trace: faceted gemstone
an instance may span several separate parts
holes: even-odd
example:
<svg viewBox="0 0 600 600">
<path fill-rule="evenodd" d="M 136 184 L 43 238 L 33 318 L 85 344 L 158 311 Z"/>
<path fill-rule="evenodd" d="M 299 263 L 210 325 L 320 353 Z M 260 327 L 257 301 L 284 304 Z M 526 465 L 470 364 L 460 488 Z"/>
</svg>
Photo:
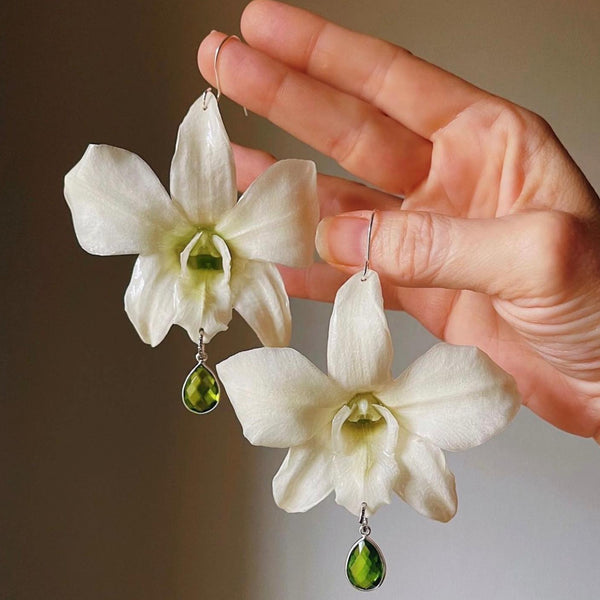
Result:
<svg viewBox="0 0 600 600">
<path fill-rule="evenodd" d="M 385 563 L 381 551 L 376 544 L 366 537 L 358 540 L 352 548 L 348 556 L 346 568 L 347 576 L 351 584 L 356 588 L 363 591 L 375 589 L 381 585 L 385 576 Z"/>
<path fill-rule="evenodd" d="M 201 414 L 208 412 L 214 409 L 219 401 L 220 393 L 219 384 L 215 375 L 207 367 L 202 364 L 198 364 L 188 375 L 183 386 L 182 393 L 182 399 L 185 405 L 190 411 Z"/>
</svg>

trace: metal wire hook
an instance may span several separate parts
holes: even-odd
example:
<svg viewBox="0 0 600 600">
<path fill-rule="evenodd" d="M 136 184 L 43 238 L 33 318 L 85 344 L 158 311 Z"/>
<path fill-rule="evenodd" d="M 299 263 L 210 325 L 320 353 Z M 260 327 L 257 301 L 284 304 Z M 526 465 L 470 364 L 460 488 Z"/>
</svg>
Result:
<svg viewBox="0 0 600 600">
<path fill-rule="evenodd" d="M 362 278 L 361 276 L 361 281 L 365 281 L 366 277 L 369 267 L 371 247 L 372 234 L 374 219 L 376 211 L 374 210 L 371 215 L 367 234 L 366 257 L 363 273 Z M 363 502 L 363 506 L 367 506 L 364 504 Z"/>
<path fill-rule="evenodd" d="M 214 55 L 213 64 L 215 75 L 216 86 L 217 90 L 216 97 L 217 102 L 219 101 L 222 93 L 220 80 L 218 68 L 218 60 L 219 54 L 221 50 L 226 43 L 232 39 L 237 39 L 235 40 L 241 41 L 237 35 L 229 35 L 221 41 L 216 50 Z M 244 113 L 247 118 L 248 115 L 247 108 L 243 106 Z M 206 111 L 206 103 L 204 100 L 203 107 Z M 211 88 L 208 88 L 205 93 L 211 91 Z"/>
</svg>

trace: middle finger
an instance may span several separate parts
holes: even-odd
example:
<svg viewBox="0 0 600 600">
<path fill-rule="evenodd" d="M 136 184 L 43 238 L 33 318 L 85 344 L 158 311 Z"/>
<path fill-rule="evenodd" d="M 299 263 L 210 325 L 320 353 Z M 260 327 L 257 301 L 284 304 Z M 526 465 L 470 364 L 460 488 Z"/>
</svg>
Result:
<svg viewBox="0 0 600 600">
<path fill-rule="evenodd" d="M 428 174 L 431 156 L 431 143 L 364 101 L 329 86 L 291 68 L 236 40 L 231 40 L 219 55 L 218 69 L 221 86 L 233 100 L 277 124 L 296 137 L 335 159 L 342 166 L 354 174 L 392 193 L 406 195 L 421 183 Z M 201 44 L 198 56 L 201 73 L 212 85 L 216 83 L 213 62 L 216 49 L 226 36 L 214 31 Z"/>
<path fill-rule="evenodd" d="M 317 185 L 321 219 L 343 213 L 361 210 L 393 210 L 401 208 L 401 199 L 353 181 L 318 173 L 317 178 Z M 256 178 L 277 161 L 274 157 L 260 150 L 246 147 L 233 143 L 232 147 L 236 166 L 236 177 L 238 190 L 243 193 Z"/>
</svg>

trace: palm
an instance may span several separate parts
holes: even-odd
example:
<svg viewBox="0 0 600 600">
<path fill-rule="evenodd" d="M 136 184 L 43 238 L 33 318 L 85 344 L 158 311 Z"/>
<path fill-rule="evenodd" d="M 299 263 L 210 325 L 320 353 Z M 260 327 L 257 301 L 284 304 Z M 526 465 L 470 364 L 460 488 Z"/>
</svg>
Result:
<svg viewBox="0 0 600 600">
<path fill-rule="evenodd" d="M 550 321 L 540 323 L 540 310 L 520 311 L 516 318 L 510 302 L 494 300 L 490 296 L 472 291 L 434 288 L 404 288 L 386 285 L 387 307 L 405 309 L 437 336 L 451 343 L 462 345 L 474 345 L 483 349 L 517 378 L 526 403 L 560 427 L 570 422 L 577 431 L 581 414 L 586 415 L 590 408 L 589 396 L 581 391 L 581 380 L 588 380 L 598 373 L 586 373 L 580 367 L 591 353 L 599 354 L 593 343 L 586 343 L 582 323 L 574 320 L 557 335 Z M 505 216 L 514 212 L 539 207 L 529 196 L 518 193 L 527 186 L 524 181 L 517 191 L 502 182 L 519 180 L 518 174 L 510 172 L 515 166 L 526 162 L 530 157 L 523 154 L 506 158 L 506 123 L 501 123 L 488 114 L 478 114 L 478 105 L 461 115 L 434 138 L 431 167 L 427 177 L 403 203 L 403 209 L 435 212 L 463 218 L 492 218 Z M 558 358 L 546 346 L 550 337 L 553 344 L 560 343 L 560 337 L 571 340 L 567 351 Z M 536 322 L 536 336 L 522 335 L 523 329 L 527 333 L 534 318 Z M 559 300 L 561 304 L 577 304 L 577 298 L 570 296 Z M 544 310 L 549 315 L 559 307 L 550 303 Z M 501 317 L 495 308 L 506 304 Z M 575 377 L 570 377 L 571 370 L 579 371 Z M 531 173 L 530 177 L 538 177 L 540 173 Z"/>
</svg>

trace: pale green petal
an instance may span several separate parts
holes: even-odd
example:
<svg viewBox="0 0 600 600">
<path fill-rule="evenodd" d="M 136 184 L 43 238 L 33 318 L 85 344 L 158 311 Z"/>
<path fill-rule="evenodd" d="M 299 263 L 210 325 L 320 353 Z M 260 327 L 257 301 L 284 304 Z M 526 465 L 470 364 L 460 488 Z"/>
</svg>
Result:
<svg viewBox="0 0 600 600">
<path fill-rule="evenodd" d="M 232 281 L 233 307 L 242 316 L 255 332 L 262 344 L 266 346 L 279 347 L 288 346 L 291 335 L 291 317 L 289 301 L 282 278 L 276 266 L 272 264 L 246 260 L 237 258 L 232 273 Z"/>
<path fill-rule="evenodd" d="M 332 457 L 330 444 L 331 436 L 330 427 L 328 423 L 321 431 L 305 444 L 291 448 L 273 480 L 273 493 L 276 504 L 288 512 L 304 512 L 310 509 L 320 502 L 332 492 L 333 486 L 331 475 L 331 469 Z"/>
<path fill-rule="evenodd" d="M 125 309 L 130 319 L 142 340 L 155 347 L 164 339 L 172 324 L 176 313 L 175 290 L 179 273 L 179 266 L 174 260 L 170 261 L 164 256 L 154 254 L 147 256 L 139 256 L 134 266 L 132 277 L 125 295 Z"/>
<path fill-rule="evenodd" d="M 314 246 L 314 239 L 319 216 L 319 209 L 316 188 L 316 169 L 314 163 L 304 160 L 290 159 L 280 161 L 271 166 L 252 183 L 235 206 L 218 221 L 215 230 L 227 240 L 235 254 L 246 258 L 288 265 L 294 267 L 305 267 L 313 262 Z"/>
<path fill-rule="evenodd" d="M 413 435 L 400 426 L 397 450 L 397 461 L 400 469 L 400 473 L 394 489 L 399 496 L 421 514 L 435 520 L 447 522 L 456 514 L 457 502 L 454 474 L 447 468 L 443 452 L 425 439 Z"/>
<path fill-rule="evenodd" d="M 130 254 L 149 254 L 159 251 L 164 245 L 165 237 L 190 227 L 180 208 L 175 205 L 152 170 L 139 156 L 122 149 L 105 145 L 90 145 L 79 162 L 66 174 L 64 184 L 64 194 L 72 214 L 73 222 L 78 241 L 85 251 L 99 255 Z"/>
<path fill-rule="evenodd" d="M 373 514 L 381 505 L 390 503 L 391 495 L 399 475 L 399 470 L 395 454 L 398 435 L 398 424 L 391 412 L 382 406 L 373 405 L 383 418 L 374 422 L 364 421 L 352 422 L 348 420 L 353 411 L 347 406 L 342 407 L 335 416 L 332 423 L 333 465 L 332 471 L 336 497 L 336 502 L 355 515 L 359 513 L 362 502 L 366 502 L 368 514 Z"/>
<path fill-rule="evenodd" d="M 236 354 L 217 365 L 217 371 L 243 429 L 245 437 L 254 445 L 285 448 L 304 444 L 330 421 L 338 408 L 346 399 L 346 393 L 301 354 L 290 348 L 260 348 Z"/>
<path fill-rule="evenodd" d="M 393 358 L 393 349 L 384 309 L 380 281 L 376 272 L 368 271 L 365 281 L 362 281 L 362 272 L 356 274 L 343 284 L 337 293 L 330 323 L 327 354 L 328 368 L 329 375 L 347 389 L 353 391 L 374 391 L 391 381 L 391 366 Z"/>
<path fill-rule="evenodd" d="M 212 93 L 207 93 L 206 98 L 201 97 L 192 105 L 180 126 L 171 167 L 170 186 L 172 196 L 185 210 L 192 223 L 197 226 L 211 226 L 236 203 L 237 195 L 234 160 L 229 140 L 220 115 L 217 102 Z"/>
<path fill-rule="evenodd" d="M 221 255 L 222 259 L 223 271 L 195 270 L 188 267 L 187 263 L 190 253 L 201 235 L 211 235 L 206 232 L 199 232 L 192 239 L 181 254 L 180 261 L 181 273 L 176 286 L 177 313 L 174 322 L 186 329 L 191 339 L 197 343 L 200 329 L 204 329 L 204 338 L 207 343 L 219 332 L 227 329 L 232 317 L 232 308 L 230 284 L 231 258 L 227 245 L 216 235 L 211 236 L 213 243 Z"/>
<path fill-rule="evenodd" d="M 389 386 L 378 393 L 378 398 L 395 413 L 398 419 L 409 431 L 427 439 L 437 446 L 449 450 L 460 450 L 479 445 L 503 429 L 514 417 L 520 406 L 520 398 L 514 379 L 493 362 L 487 355 L 477 348 L 439 343 L 413 363 L 404 373 Z"/>
</svg>

